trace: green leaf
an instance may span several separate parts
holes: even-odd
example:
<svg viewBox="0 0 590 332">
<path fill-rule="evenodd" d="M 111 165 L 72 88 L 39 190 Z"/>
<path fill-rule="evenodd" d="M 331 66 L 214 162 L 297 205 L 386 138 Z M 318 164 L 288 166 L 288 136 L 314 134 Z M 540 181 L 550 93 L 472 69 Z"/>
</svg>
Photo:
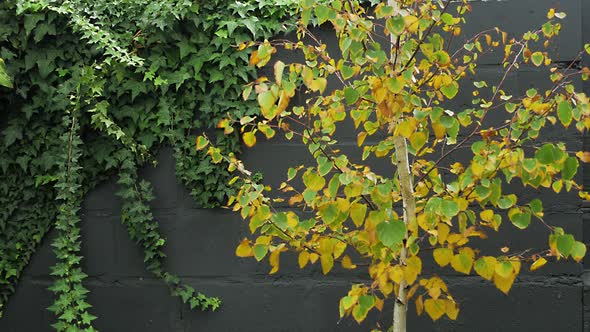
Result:
<svg viewBox="0 0 590 332">
<path fill-rule="evenodd" d="M 442 200 L 441 203 L 441 211 L 444 216 L 448 218 L 451 218 L 455 216 L 459 213 L 459 206 L 457 202 L 453 201 L 446 200 Z"/>
<path fill-rule="evenodd" d="M 575 241 L 570 253 L 573 259 L 577 261 L 577 262 L 581 261 L 582 258 L 584 258 L 587 249 L 585 244 L 581 242 L 577 241 Z"/>
<path fill-rule="evenodd" d="M 291 181 L 297 174 L 297 169 L 293 168 L 289 168 L 288 171 L 288 181 Z"/>
<path fill-rule="evenodd" d="M 324 178 L 313 171 L 308 171 L 304 173 L 303 177 L 303 181 L 305 185 L 308 189 L 316 192 L 322 189 L 325 185 L 325 180 Z"/>
<path fill-rule="evenodd" d="M 332 10 L 328 7 L 327 6 L 322 4 L 318 4 L 314 9 L 316 17 L 318 18 L 318 24 L 322 24 L 328 20 L 329 18 L 330 20 L 330 14 L 332 14 Z"/>
<path fill-rule="evenodd" d="M 503 260 L 505 261 L 498 262 L 495 266 L 495 271 L 499 276 L 503 278 L 507 278 L 511 276 L 513 271 L 513 266 L 510 261 L 509 261 Z"/>
<path fill-rule="evenodd" d="M 558 117 L 561 123 L 566 127 L 567 127 L 571 124 L 572 120 L 572 109 L 570 105 L 571 104 L 566 101 L 560 101 L 558 105 L 557 111 Z"/>
<path fill-rule="evenodd" d="M 529 202 L 529 206 L 531 207 L 531 211 L 536 215 L 542 213 L 543 209 L 543 205 L 541 200 L 539 199 L 534 199 Z"/>
<path fill-rule="evenodd" d="M 268 251 L 268 246 L 266 245 L 260 244 L 256 244 L 253 248 L 254 255 L 257 261 L 261 261 L 266 255 Z"/>
<path fill-rule="evenodd" d="M 569 157 L 565 160 L 564 165 L 562 171 L 561 170 L 563 179 L 568 180 L 569 180 L 573 179 L 577 172 L 579 165 L 578 159 L 575 157 Z"/>
<path fill-rule="evenodd" d="M 576 242 L 572 234 L 565 234 L 563 235 L 559 235 L 557 238 L 557 248 L 560 253 L 564 256 L 566 257 L 571 254 L 572 250 L 574 247 L 574 243 Z"/>
<path fill-rule="evenodd" d="M 342 68 L 341 66 L 340 71 L 344 80 L 346 80 L 352 77 L 355 73 L 355 71 L 353 67 L 345 66 L 347 65 L 342 65 Z M 354 89 L 350 87 L 349 87 L 347 88 Z"/>
<path fill-rule="evenodd" d="M 531 219 L 531 214 L 528 212 L 517 212 L 513 214 L 509 213 L 509 218 L 514 225 L 520 229 L 525 229 L 529 226 Z"/>
<path fill-rule="evenodd" d="M 557 160 L 559 157 L 558 149 L 552 144 L 546 144 L 542 146 L 542 148 L 537 151 L 535 155 L 535 159 L 536 159 L 542 164 L 546 164 L 544 165 L 550 164 Z"/>
<path fill-rule="evenodd" d="M 440 90 L 448 99 L 452 99 L 457 95 L 459 88 L 459 86 L 457 82 L 453 81 L 450 85 L 444 86 L 441 87 Z"/>
<path fill-rule="evenodd" d="M 366 317 L 369 311 L 373 306 L 375 304 L 375 300 L 374 296 L 368 295 L 363 295 L 359 297 L 358 303 L 354 308 L 352 314 L 353 314 L 353 318 L 359 323 L 361 323 Z"/>
<path fill-rule="evenodd" d="M 447 25 L 454 25 L 455 21 L 452 15 L 448 13 L 443 13 L 441 16 L 441 20 Z"/>
<path fill-rule="evenodd" d="M 531 60 L 534 65 L 538 67 L 539 66 L 543 63 L 544 57 L 544 55 L 540 52 L 534 52 L 531 56 Z"/>
<path fill-rule="evenodd" d="M 392 17 L 386 20 L 386 27 L 389 32 L 395 35 L 401 35 L 403 32 L 405 28 L 405 24 L 402 16 L 398 15 L 399 16 Z"/>
<path fill-rule="evenodd" d="M 487 280 L 491 280 L 494 274 L 495 268 L 497 262 L 495 258 L 486 256 L 487 257 L 482 257 L 475 261 L 474 266 L 476 273 L 482 277 Z"/>
<path fill-rule="evenodd" d="M 323 161 L 319 163 L 318 168 L 318 172 L 320 176 L 324 176 L 328 174 L 332 169 L 333 167 L 333 162 L 331 161 L 325 160 L 321 160 Z"/>
<path fill-rule="evenodd" d="M 449 55 L 446 51 L 442 50 L 440 50 L 434 53 L 434 57 L 436 61 L 439 65 L 445 66 L 449 64 L 451 60 Z M 453 94 L 453 97 L 449 97 L 447 98 L 451 99 L 455 96 Z"/>
<path fill-rule="evenodd" d="M 387 88 L 393 93 L 400 93 L 403 89 L 405 85 L 405 81 L 403 77 L 402 76 L 398 76 L 394 78 L 388 78 L 385 83 L 386 83 Z"/>
<path fill-rule="evenodd" d="M 360 96 L 360 93 L 355 89 L 351 87 L 347 87 L 344 89 L 344 93 L 346 101 L 348 105 L 351 105 L 357 102 Z"/>
<path fill-rule="evenodd" d="M 271 114 L 270 116 L 270 111 L 276 100 L 272 92 L 270 91 L 265 91 L 258 95 L 257 99 L 259 104 L 261 108 L 262 114 L 267 118 L 272 118 Z"/>
<path fill-rule="evenodd" d="M 416 151 L 423 147 L 426 142 L 427 138 L 427 133 L 423 131 L 419 131 L 414 133 L 410 136 L 410 144 L 412 148 Z"/>
<path fill-rule="evenodd" d="M 511 207 L 516 203 L 517 199 L 516 195 L 512 194 L 508 195 L 506 195 L 501 197 L 498 201 L 498 207 L 502 209 L 507 209 Z"/>
<path fill-rule="evenodd" d="M 402 221 L 398 220 L 393 220 L 389 222 L 382 222 L 378 224 L 376 228 L 378 237 L 381 242 L 386 246 L 391 247 L 401 244 L 406 235 L 406 226 Z"/>
<path fill-rule="evenodd" d="M 13 88 L 13 84 L 10 77 L 9 76 L 6 71 L 6 67 L 4 62 L 2 58 L 0 58 L 0 85 L 9 88 Z"/>
</svg>

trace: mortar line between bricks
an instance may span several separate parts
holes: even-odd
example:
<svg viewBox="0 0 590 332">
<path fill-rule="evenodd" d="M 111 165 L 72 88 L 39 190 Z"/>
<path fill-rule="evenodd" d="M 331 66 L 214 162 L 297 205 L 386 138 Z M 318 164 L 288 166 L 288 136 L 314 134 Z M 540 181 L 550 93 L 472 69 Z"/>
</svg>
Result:
<svg viewBox="0 0 590 332">
<path fill-rule="evenodd" d="M 281 285 L 286 284 L 293 285 L 314 283 L 319 286 L 326 285 L 348 285 L 355 283 L 371 282 L 371 280 L 357 278 L 353 280 L 347 279 L 332 279 L 324 280 L 316 278 L 302 277 L 293 278 L 264 279 L 260 276 L 254 276 L 253 275 L 235 278 L 227 277 L 181 277 L 185 282 L 198 284 L 199 282 L 216 285 L 233 284 L 250 284 Z M 578 287 L 583 284 L 582 274 L 567 274 L 569 275 L 543 276 L 522 275 L 517 278 L 517 284 L 526 285 L 537 285 L 545 287 L 555 286 L 559 285 L 574 286 Z M 139 287 L 144 286 L 165 285 L 161 280 L 154 278 L 135 277 L 115 278 L 106 278 L 88 277 L 84 283 L 91 286 L 117 286 L 126 287 L 135 285 Z M 467 284 L 489 283 L 478 276 L 472 275 L 468 276 L 454 275 L 445 276 L 448 286 Z M 20 281 L 30 283 L 36 285 L 49 285 L 53 284 L 53 279 L 48 277 L 39 278 L 25 277 Z M 256 277 L 262 278 L 257 280 Z"/>
</svg>

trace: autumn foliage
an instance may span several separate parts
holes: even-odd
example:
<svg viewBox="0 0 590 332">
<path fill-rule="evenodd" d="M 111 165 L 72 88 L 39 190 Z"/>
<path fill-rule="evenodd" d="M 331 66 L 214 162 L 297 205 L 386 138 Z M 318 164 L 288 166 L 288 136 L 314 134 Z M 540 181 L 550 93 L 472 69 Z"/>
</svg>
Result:
<svg viewBox="0 0 590 332">
<path fill-rule="evenodd" d="M 363 321 L 371 309 L 382 310 L 384 302 L 397 297 L 396 306 L 414 302 L 418 313 L 426 312 L 434 321 L 445 315 L 456 320 L 460 309 L 442 277 L 423 274 L 423 259 L 433 259 L 438 265 L 467 275 L 476 274 L 494 284 L 501 291 L 507 294 L 522 269 L 537 270 L 550 260 L 572 259 L 580 262 L 587 248 L 564 230 L 544 219 L 543 204 L 539 199 L 523 201 L 503 189 L 516 180 L 525 187 L 550 189 L 557 193 L 575 190 L 584 198 L 589 197 L 575 181 L 579 160 L 588 161 L 587 152 L 570 152 L 562 142 L 545 142 L 542 129 L 552 126 L 572 127 L 582 132 L 590 128 L 589 98 L 573 86 L 574 77 L 588 78 L 589 68 L 558 67 L 552 62 L 548 45 L 559 34 L 564 14 L 551 9 L 542 28 L 512 37 L 497 27 L 470 36 L 461 36 L 470 8 L 469 2 L 389 0 L 369 9 L 353 1 L 320 1 L 304 0 L 300 2 L 298 40 L 243 44 L 241 48 L 254 46 L 249 63 L 260 68 L 273 66 L 273 77 L 262 77 L 244 88 L 243 99 L 257 98 L 260 114 L 236 119 L 230 114 L 218 125 L 228 133 L 239 129 L 246 146 L 253 147 L 262 136 L 271 139 L 278 133 L 307 146 L 316 163 L 309 165 L 293 164 L 279 188 L 287 197 L 270 197 L 273 187 L 254 181 L 236 155 L 224 155 L 203 135 L 197 139 L 197 149 L 206 149 L 215 162 L 227 164 L 240 188 L 227 204 L 245 219 L 252 235 L 237 246 L 236 255 L 269 261 L 272 273 L 278 272 L 281 252 L 296 251 L 300 268 L 319 263 L 325 275 L 338 263 L 345 269 L 364 269 L 372 282 L 353 285 L 339 303 L 340 315 Z M 473 243 L 475 239 L 485 239 L 487 234 L 498 231 L 507 221 L 523 231 L 533 222 L 543 223 L 547 230 L 547 245 L 539 250 L 512 253 L 508 247 L 498 256 L 484 255 Z M 552 87 L 546 90 L 531 89 L 521 96 L 505 89 L 508 75 L 524 66 L 546 67 Z M 492 52 L 503 54 L 503 73 L 498 81 L 488 82 L 478 79 L 478 58 Z M 363 161 L 355 162 L 338 148 L 337 132 L 354 128 Z M 331 25 L 338 39 L 339 54 L 333 54 L 306 28 L 313 23 Z M 472 105 L 464 109 L 449 109 L 444 105 L 457 96 L 461 88 L 473 95 Z M 305 61 L 289 63 L 271 60 L 278 48 L 303 54 Z M 378 174 L 372 170 L 370 161 L 379 158 L 390 161 L 391 173 Z M 298 92 L 306 96 L 306 104 L 294 107 L 290 102 Z M 458 150 L 470 152 L 466 161 L 453 161 Z M 491 115 L 504 120 L 495 126 L 489 125 Z M 310 218 L 297 211 L 313 212 Z M 333 77 L 340 84 L 328 86 Z M 288 204 L 292 209 L 279 209 Z"/>
</svg>

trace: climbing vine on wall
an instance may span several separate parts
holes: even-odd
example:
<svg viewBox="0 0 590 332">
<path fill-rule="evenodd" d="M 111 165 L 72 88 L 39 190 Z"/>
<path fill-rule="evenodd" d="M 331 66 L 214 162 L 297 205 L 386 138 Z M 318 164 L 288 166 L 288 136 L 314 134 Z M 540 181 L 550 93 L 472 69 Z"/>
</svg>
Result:
<svg viewBox="0 0 590 332">
<path fill-rule="evenodd" d="M 91 305 L 84 300 L 87 292 L 82 283 L 86 276 L 81 268 L 80 205 L 85 194 L 103 180 L 118 175 L 119 195 L 123 200 L 122 221 L 131 237 L 145 252 L 146 268 L 170 287 L 172 294 L 178 296 L 192 308 L 217 309 L 221 300 L 199 293 L 162 268 L 164 240 L 148 204 L 153 197 L 150 183 L 138 177 L 138 168 L 147 163 L 155 163 L 153 155 L 162 145 L 171 145 L 174 153 L 177 177 L 192 190 L 192 196 L 202 207 L 213 207 L 223 203 L 233 190 L 227 184 L 229 174 L 221 167 L 214 166 L 209 157 L 194 149 L 194 135 L 207 130 L 214 138 L 216 123 L 229 112 L 238 117 L 248 115 L 255 107 L 240 100 L 242 86 L 253 79 L 255 72 L 248 66 L 249 52 L 235 47 L 250 40 L 264 39 L 288 29 L 292 1 L 242 1 L 216 0 L 201 2 L 186 0 L 110 0 L 91 2 L 79 0 L 8 0 L 0 3 L 0 93 L 0 296 L 0 316 L 24 269 L 38 245 L 51 228 L 56 228 L 57 233 L 52 245 L 58 261 L 51 271 L 56 280 L 50 288 L 57 298 L 50 309 L 57 317 L 55 328 L 61 331 L 93 331 Z M 239 137 L 219 133 L 217 146 L 227 151 L 238 151 Z"/>
</svg>

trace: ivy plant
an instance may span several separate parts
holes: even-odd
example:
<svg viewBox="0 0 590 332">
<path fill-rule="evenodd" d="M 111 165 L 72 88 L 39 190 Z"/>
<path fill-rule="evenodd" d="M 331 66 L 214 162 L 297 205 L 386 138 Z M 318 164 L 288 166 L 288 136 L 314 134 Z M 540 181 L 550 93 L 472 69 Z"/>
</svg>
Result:
<svg viewBox="0 0 590 332">
<path fill-rule="evenodd" d="M 269 68 L 273 74 L 248 84 L 243 91 L 244 101 L 257 100 L 260 116 L 231 115 L 224 121 L 226 133 L 233 134 L 233 125 L 239 124 L 244 145 L 252 148 L 262 136 L 268 140 L 280 134 L 307 147 L 314 161 L 307 165 L 295 160 L 278 188 L 257 182 L 235 154 L 226 154 L 204 134 L 195 142 L 198 150 L 207 152 L 214 162 L 227 162 L 235 177 L 231 180 L 245 183 L 227 204 L 244 218 L 252 235 L 237 246 L 236 255 L 269 262 L 273 274 L 279 270 L 281 253 L 296 251 L 300 268 L 318 263 L 326 275 L 338 264 L 345 269 L 364 269 L 369 283 L 355 283 L 339 302 L 340 317 L 350 316 L 361 323 L 371 310 L 382 310 L 386 301 L 393 301 L 393 332 L 406 332 L 407 307 L 413 302 L 419 315 L 424 312 L 435 321 L 445 316 L 453 320 L 459 315 L 459 301 L 455 299 L 443 276 L 423 271 L 425 260 L 465 275 L 477 275 L 507 294 L 523 269 L 537 270 L 549 261 L 571 259 L 579 262 L 586 254 L 586 246 L 545 216 L 541 199 L 521 200 L 507 186 L 521 185 L 525 188 L 547 188 L 557 193 L 577 191 L 582 198 L 589 198 L 575 179 L 580 160 L 588 162 L 587 152 L 569 150 L 564 142 L 547 141 L 546 128 L 570 128 L 584 133 L 590 126 L 589 97 L 575 88 L 574 78 L 588 79 L 589 69 L 575 67 L 578 59 L 590 50 L 589 44 L 565 68 L 551 59 L 549 44 L 559 34 L 565 13 L 550 9 L 542 27 L 514 37 L 496 27 L 458 41 L 471 8 L 469 1 L 430 0 L 416 1 L 396 0 L 382 1 L 369 9 L 355 1 L 330 1 L 300 0 L 297 40 L 254 43 L 257 48 L 250 55 L 250 65 Z M 544 247 L 521 251 L 501 247 L 496 255 L 480 249 L 487 235 L 506 227 L 524 231 L 534 222 L 546 227 L 547 241 Z M 526 66 L 547 69 L 549 89 L 531 88 L 522 96 L 506 87 L 508 75 Z M 477 70 L 480 57 L 493 51 L 501 54 L 503 72 L 497 81 L 484 81 Z M 314 22 L 331 27 L 337 39 L 338 52 L 333 52 L 307 29 Z M 340 150 L 338 132 L 355 132 L 360 159 Z M 305 60 L 286 63 L 272 59 L 278 48 L 297 53 Z M 472 104 L 463 108 L 450 103 L 463 89 L 473 96 Z M 389 163 L 389 173 L 373 171 L 372 166 L 379 158 Z M 291 105 L 298 90 L 305 95 L 303 104 Z M 284 193 L 273 197 L 277 189 Z"/>
<path fill-rule="evenodd" d="M 205 153 L 194 151 L 195 134 L 204 131 L 217 136 L 216 143 L 224 153 L 239 152 L 239 135 L 223 135 L 216 125 L 229 112 L 243 116 L 256 113 L 255 101 L 240 102 L 242 86 L 256 77 L 256 71 L 249 66 L 249 49 L 239 50 L 237 45 L 249 40 L 262 40 L 290 28 L 290 16 L 296 7 L 289 1 L 237 1 L 217 0 L 204 2 L 169 0 L 95 1 L 71 0 L 8 0 L 0 2 L 0 70 L 0 219 L 0 315 L 32 255 L 51 229 L 56 229 L 52 245 L 59 262 L 50 270 L 56 281 L 50 288 L 55 295 L 55 302 L 49 308 L 56 316 L 55 329 L 59 331 L 94 331 L 92 309 L 87 301 L 81 262 L 80 207 L 86 193 L 107 179 L 116 176 L 123 202 L 121 220 L 131 237 L 144 251 L 146 268 L 168 285 L 172 293 L 192 308 L 216 310 L 221 300 L 200 293 L 163 268 L 165 238 L 160 233 L 149 204 L 153 197 L 150 183 L 138 176 L 138 168 L 155 163 L 155 155 L 161 147 L 171 145 L 176 163 L 176 176 L 191 190 L 192 197 L 201 207 L 216 207 L 236 192 L 228 183 L 231 174 L 224 168 L 215 166 Z"/>
</svg>

